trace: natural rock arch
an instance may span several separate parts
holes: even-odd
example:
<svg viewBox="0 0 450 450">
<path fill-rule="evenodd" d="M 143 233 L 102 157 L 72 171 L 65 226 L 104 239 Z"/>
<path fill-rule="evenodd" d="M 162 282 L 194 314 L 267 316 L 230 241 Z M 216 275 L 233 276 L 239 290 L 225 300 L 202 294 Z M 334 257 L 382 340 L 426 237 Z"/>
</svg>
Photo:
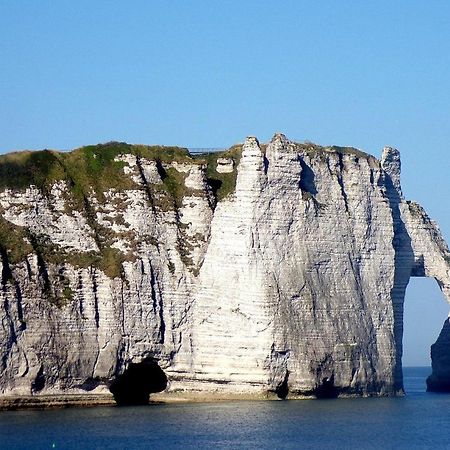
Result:
<svg viewBox="0 0 450 450">
<path fill-rule="evenodd" d="M 433 374 L 428 376 L 424 390 L 435 392 L 450 392 L 450 338 L 449 305 L 439 288 L 439 284 L 434 278 L 421 275 L 410 275 L 416 280 L 422 279 L 421 282 L 409 280 L 404 305 L 404 313 L 402 323 L 403 334 L 402 343 L 402 366 L 417 366 L 421 365 L 432 366 Z M 415 306 L 408 306 L 410 301 L 414 301 Z M 420 354 L 421 363 L 415 362 Z M 418 297 L 413 300 L 410 295 Z M 442 326 L 441 320 L 446 317 Z M 431 346 L 430 352 L 430 342 L 435 342 Z M 427 295 L 432 296 L 430 300 Z M 425 365 L 421 361 L 426 361 Z"/>
<path fill-rule="evenodd" d="M 445 299 L 450 303 L 450 283 L 449 252 L 448 248 L 441 235 L 436 223 L 430 220 L 423 209 L 417 204 L 409 201 L 409 214 L 405 215 L 406 226 L 410 237 L 414 258 L 414 262 L 407 283 L 410 277 L 421 277 L 434 278 L 443 294 Z M 448 317 L 444 322 L 443 327 L 437 340 L 431 347 L 432 374 L 427 378 L 427 391 L 450 392 L 450 323 Z M 403 333 L 403 310 L 401 327 Z"/>
</svg>

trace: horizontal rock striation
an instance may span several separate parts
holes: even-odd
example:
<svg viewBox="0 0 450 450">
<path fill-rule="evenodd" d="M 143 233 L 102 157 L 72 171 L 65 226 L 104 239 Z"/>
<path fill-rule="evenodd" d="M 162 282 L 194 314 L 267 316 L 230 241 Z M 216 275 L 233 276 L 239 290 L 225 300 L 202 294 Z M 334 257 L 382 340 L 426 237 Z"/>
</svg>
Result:
<svg viewBox="0 0 450 450">
<path fill-rule="evenodd" d="M 395 395 L 403 392 L 401 367 L 404 295 L 410 276 L 433 276 L 450 301 L 450 253 L 438 229 L 418 204 L 404 200 L 400 185 L 400 158 L 398 150 L 385 147 L 381 160 L 352 148 L 330 147 L 294 143 L 277 133 L 269 144 L 263 146 L 253 137 L 225 152 L 192 156 L 184 149 L 138 146 L 116 143 L 87 147 L 65 154 L 51 151 L 11 154 L 0 158 L 0 249 L 1 263 L 0 392 L 5 396 L 102 393 L 114 385 L 127 392 L 126 379 L 142 378 L 135 368 L 160 366 L 167 378 L 167 393 L 188 392 L 289 397 L 363 395 Z"/>
</svg>

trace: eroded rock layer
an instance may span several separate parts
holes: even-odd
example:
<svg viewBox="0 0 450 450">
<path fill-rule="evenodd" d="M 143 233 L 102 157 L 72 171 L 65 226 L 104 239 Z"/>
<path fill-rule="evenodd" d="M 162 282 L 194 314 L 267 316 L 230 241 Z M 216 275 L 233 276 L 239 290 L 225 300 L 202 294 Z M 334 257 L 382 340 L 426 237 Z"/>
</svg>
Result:
<svg viewBox="0 0 450 450">
<path fill-rule="evenodd" d="M 392 395 L 403 392 L 401 363 L 404 295 L 410 276 L 431 276 L 437 280 L 445 296 L 450 300 L 450 253 L 438 229 L 418 204 L 404 200 L 400 186 L 400 158 L 397 150 L 385 147 L 381 161 L 356 149 L 293 143 L 277 133 L 269 144 L 261 146 L 254 137 L 226 152 L 192 156 L 184 149 L 136 146 L 114 143 L 79 149 L 67 154 L 49 151 L 6 155 L 0 161 L 0 242 L 1 264 L 0 392 L 5 395 L 102 392 L 117 383 L 130 367 L 152 367 L 156 362 L 167 377 L 167 391 L 293 396 Z"/>
</svg>

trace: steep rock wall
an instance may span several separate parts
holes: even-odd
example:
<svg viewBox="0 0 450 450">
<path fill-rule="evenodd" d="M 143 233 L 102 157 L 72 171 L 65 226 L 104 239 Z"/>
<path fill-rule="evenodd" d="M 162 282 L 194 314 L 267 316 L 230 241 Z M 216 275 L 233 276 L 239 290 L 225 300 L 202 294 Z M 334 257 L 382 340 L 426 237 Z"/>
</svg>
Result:
<svg viewBox="0 0 450 450">
<path fill-rule="evenodd" d="M 224 154 L 208 155 L 195 159 L 185 154 L 170 158 L 122 146 L 108 161 L 109 181 L 102 185 L 82 183 L 82 196 L 72 167 L 57 154 L 57 175 L 42 185 L 9 186 L 6 181 L 0 194 L 1 224 L 2 304 L 0 390 L 5 395 L 26 395 L 32 393 L 79 393 L 106 390 L 133 363 L 155 359 L 168 377 L 168 392 L 189 391 L 300 396 L 321 395 L 324 391 L 339 395 L 392 395 L 402 392 L 401 362 L 404 295 L 410 276 L 434 276 L 450 301 L 449 251 L 437 228 L 419 205 L 403 200 L 400 184 L 400 157 L 396 149 L 385 148 L 381 161 L 356 149 L 296 144 L 277 133 L 269 144 L 261 146 L 254 137 Z M 87 149 L 83 157 L 96 164 L 104 148 Z M 115 176 L 121 182 L 114 186 L 108 185 Z"/>
</svg>

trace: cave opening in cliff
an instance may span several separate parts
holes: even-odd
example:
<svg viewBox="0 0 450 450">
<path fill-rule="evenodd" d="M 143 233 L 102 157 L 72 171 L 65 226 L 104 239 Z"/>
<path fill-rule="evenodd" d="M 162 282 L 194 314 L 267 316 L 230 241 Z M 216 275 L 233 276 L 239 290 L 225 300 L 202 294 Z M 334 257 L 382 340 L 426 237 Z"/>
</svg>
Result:
<svg viewBox="0 0 450 450">
<path fill-rule="evenodd" d="M 289 371 L 288 372 L 287 370 L 284 378 L 282 382 L 276 387 L 275 392 L 278 398 L 284 400 L 287 396 L 289 392 L 288 381 L 289 375 Z"/>
<path fill-rule="evenodd" d="M 135 405 L 144 405 L 149 403 L 150 394 L 160 392 L 166 389 L 167 385 L 167 377 L 163 370 L 159 367 L 157 361 L 152 358 L 148 358 L 139 363 L 131 363 L 122 375 L 118 376 L 115 381 L 111 384 L 110 389 L 118 406 Z"/>
<path fill-rule="evenodd" d="M 427 388 L 425 378 L 431 374 L 431 362 L 430 349 L 437 339 L 441 331 L 443 323 L 449 313 L 449 306 L 440 290 L 438 285 L 433 278 L 429 278 L 413 276 L 410 280 L 406 291 L 403 314 L 403 354 L 402 359 L 404 386 L 406 393 L 416 390 L 424 392 Z M 415 377 L 414 374 L 421 374 Z"/>
<path fill-rule="evenodd" d="M 334 384 L 334 374 L 330 377 L 326 377 L 322 379 L 322 383 L 314 389 L 314 393 L 317 399 L 328 399 L 337 398 L 339 394 L 338 390 Z"/>
</svg>

